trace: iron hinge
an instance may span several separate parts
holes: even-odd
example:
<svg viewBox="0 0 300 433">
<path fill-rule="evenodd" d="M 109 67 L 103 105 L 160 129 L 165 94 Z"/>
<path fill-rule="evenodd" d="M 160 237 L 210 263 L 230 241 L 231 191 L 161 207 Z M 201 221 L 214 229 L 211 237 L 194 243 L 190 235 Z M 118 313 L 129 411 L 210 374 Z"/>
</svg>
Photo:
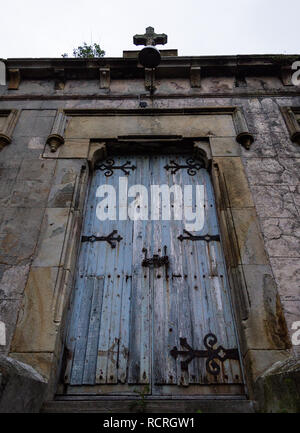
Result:
<svg viewBox="0 0 300 433">
<path fill-rule="evenodd" d="M 86 236 L 83 235 L 81 238 L 81 242 L 92 242 L 104 241 L 108 242 L 111 246 L 111 248 L 115 248 L 116 246 L 115 241 L 118 242 L 119 242 L 123 239 L 120 235 L 116 237 L 113 236 L 116 234 L 117 234 L 117 230 L 113 230 L 109 235 L 105 236 L 98 236 L 94 235 Z"/>
</svg>

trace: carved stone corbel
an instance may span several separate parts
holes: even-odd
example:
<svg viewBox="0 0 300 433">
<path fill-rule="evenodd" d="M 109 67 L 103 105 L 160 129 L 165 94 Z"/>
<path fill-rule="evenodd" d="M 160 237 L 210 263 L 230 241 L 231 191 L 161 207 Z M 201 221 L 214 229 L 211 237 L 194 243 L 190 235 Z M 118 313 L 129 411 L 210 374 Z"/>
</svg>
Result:
<svg viewBox="0 0 300 433">
<path fill-rule="evenodd" d="M 281 80 L 284 86 L 291 86 L 293 85 L 291 81 L 292 74 L 291 69 L 291 67 L 289 66 L 283 65 L 285 66 L 281 66 Z"/>
<path fill-rule="evenodd" d="M 201 66 L 191 66 L 190 71 L 190 83 L 192 88 L 200 88 L 201 86 Z"/>
<path fill-rule="evenodd" d="M 63 144 L 64 144 L 64 138 L 63 136 L 65 128 L 66 122 L 66 116 L 64 110 L 58 110 L 55 118 L 51 133 L 48 137 L 46 142 L 50 147 L 51 152 L 56 152 L 59 146 Z"/>
<path fill-rule="evenodd" d="M 65 69 L 63 68 L 55 68 L 54 71 L 54 82 L 55 90 L 63 90 L 65 86 Z"/>
<path fill-rule="evenodd" d="M 101 67 L 100 69 L 99 67 L 100 77 L 100 89 L 109 89 L 110 87 L 110 67 Z"/>
<path fill-rule="evenodd" d="M 8 89 L 9 90 L 18 90 L 19 88 L 21 77 L 20 70 L 18 69 L 8 69 L 9 76 Z"/>
<path fill-rule="evenodd" d="M 235 87 L 242 88 L 247 87 L 247 83 L 244 72 L 238 69 L 236 72 L 235 79 Z"/>
<path fill-rule="evenodd" d="M 237 132 L 236 141 L 242 145 L 245 149 L 249 150 L 251 145 L 254 141 L 254 137 L 253 136 L 249 131 L 246 121 L 245 117 L 240 108 L 236 108 L 233 114 L 233 118 L 235 126 Z"/>
<path fill-rule="evenodd" d="M 4 125 L 0 130 L 0 151 L 7 145 L 11 143 L 12 138 L 12 134 L 18 119 L 19 115 L 19 110 L 14 109 L 12 110 L 1 110 L 0 113 L 0 117 L 5 117 L 6 119 Z"/>
<path fill-rule="evenodd" d="M 282 107 L 281 110 L 283 116 L 292 141 L 295 142 L 300 145 L 300 125 L 296 117 L 295 113 L 296 111 L 299 115 L 300 113 L 300 108 L 286 107 Z"/>
</svg>

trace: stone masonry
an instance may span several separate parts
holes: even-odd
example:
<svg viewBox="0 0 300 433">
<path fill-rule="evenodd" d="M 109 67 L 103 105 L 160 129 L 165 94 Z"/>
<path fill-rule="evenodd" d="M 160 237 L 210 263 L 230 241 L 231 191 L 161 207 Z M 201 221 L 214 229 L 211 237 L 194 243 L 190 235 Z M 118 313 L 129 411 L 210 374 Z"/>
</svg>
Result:
<svg viewBox="0 0 300 433">
<path fill-rule="evenodd" d="M 101 64 L 79 60 L 71 65 L 72 59 L 13 59 L 5 61 L 8 74 L 8 84 L 0 87 L 0 110 L 18 110 L 18 116 L 11 137 L 11 143 L 4 146 L 0 154 L 0 320 L 6 325 L 6 345 L 0 345 L 0 354 L 11 357 L 34 368 L 46 381 L 56 384 L 61 357 L 65 305 L 60 297 L 63 292 L 67 299 L 72 289 L 77 244 L 67 248 L 67 242 L 80 231 L 84 206 L 75 202 L 83 200 L 84 193 L 78 193 L 86 172 L 93 145 L 86 136 L 78 139 L 68 135 L 68 127 L 62 131 L 63 141 L 56 152 L 51 153 L 47 140 L 52 132 L 58 110 L 66 110 L 66 121 L 70 123 L 70 110 L 142 110 L 141 101 L 145 102 L 147 109 L 164 110 L 215 107 L 239 107 L 255 140 L 248 150 L 232 139 L 208 133 L 212 157 L 223 166 L 226 157 L 239 158 L 242 164 L 232 169 L 233 177 L 236 170 L 245 173 L 245 188 L 251 191 L 248 203 L 232 211 L 248 228 L 246 219 L 253 213 L 263 243 L 265 259 L 261 260 L 249 242 L 245 251 L 251 259 L 242 263 L 245 280 L 250 292 L 265 287 L 264 296 L 250 299 L 251 306 L 259 302 L 266 313 L 269 329 L 280 327 L 276 343 L 272 332 L 272 344 L 264 346 L 258 336 L 255 342 L 246 344 L 245 366 L 252 365 L 252 381 L 261 376 L 275 363 L 300 358 L 300 345 L 291 345 L 293 323 L 300 320 L 300 144 L 293 142 L 281 111 L 281 107 L 300 107 L 300 88 L 283 82 L 278 64 L 283 60 L 260 56 L 248 56 L 241 60 L 236 58 L 184 58 L 172 56 L 164 58 L 157 71 L 153 96 L 145 87 L 145 79 L 136 59 L 103 59 Z M 200 87 L 191 87 L 189 72 L 191 64 L 197 60 L 203 71 Z M 100 88 L 97 74 L 102 63 L 111 73 L 110 82 L 106 88 Z M 242 88 L 237 82 L 235 69 L 239 61 L 247 66 Z M 15 89 L 10 88 L 10 69 L 20 69 L 20 81 Z M 256 72 L 255 65 L 269 64 L 269 72 Z M 58 75 L 57 68 L 64 71 L 63 85 L 57 86 Z M 55 393 L 55 385 L 51 385 L 47 395 L 48 401 Z M 246 193 L 241 190 L 238 200 L 246 200 Z M 273 406 L 261 404 L 271 412 Z M 252 325 L 244 321 L 244 328 Z M 87 74 L 89 68 L 95 73 Z M 255 351 L 255 362 L 252 357 Z"/>
</svg>

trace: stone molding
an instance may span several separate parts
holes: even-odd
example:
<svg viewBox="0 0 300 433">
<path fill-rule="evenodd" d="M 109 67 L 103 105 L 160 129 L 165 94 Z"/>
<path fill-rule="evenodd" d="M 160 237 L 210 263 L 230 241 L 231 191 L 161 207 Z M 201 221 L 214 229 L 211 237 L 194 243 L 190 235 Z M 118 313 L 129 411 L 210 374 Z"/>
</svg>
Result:
<svg viewBox="0 0 300 433">
<path fill-rule="evenodd" d="M 297 118 L 296 115 L 300 115 L 300 107 L 281 107 L 281 111 L 286 124 L 287 128 L 289 132 L 291 141 L 292 141 L 300 145 L 300 123 Z"/>
<path fill-rule="evenodd" d="M 46 142 L 49 146 L 52 153 L 56 152 L 60 145 L 64 144 L 64 136 L 63 138 L 67 118 L 64 110 L 60 109 L 57 112 L 50 135 L 48 137 Z"/>
<path fill-rule="evenodd" d="M 172 109 L 158 109 L 154 108 L 136 109 L 125 109 L 121 110 L 115 109 L 105 109 L 101 110 L 97 109 L 59 109 L 57 113 L 51 133 L 47 140 L 47 144 L 49 144 L 51 152 L 55 153 L 60 145 L 64 143 L 64 135 L 66 124 L 66 119 L 78 116 L 86 117 L 105 116 L 120 116 L 124 115 L 131 116 L 160 115 L 158 116 L 171 115 L 228 115 L 232 116 L 233 122 L 237 135 L 235 140 L 248 150 L 254 141 L 254 137 L 249 130 L 243 111 L 238 107 L 228 107 L 208 107 L 194 108 Z M 108 138 L 106 137 L 97 137 L 100 141 Z M 111 137 L 111 139 L 118 138 L 116 137 Z"/>
<path fill-rule="evenodd" d="M 12 137 L 13 132 L 17 122 L 20 112 L 20 111 L 16 109 L 11 109 L 13 110 L 0 110 L 0 117 L 4 117 L 5 119 L 4 125 L 0 130 L 0 151 L 7 145 L 11 143 Z"/>
<path fill-rule="evenodd" d="M 240 55 L 236 56 L 170 56 L 162 56 L 162 60 L 160 64 L 157 68 L 157 72 L 160 78 L 170 78 L 170 69 L 173 75 L 190 77 L 190 68 L 196 64 L 200 66 L 204 76 L 227 75 L 235 76 L 237 69 L 246 76 L 253 74 L 253 70 L 260 76 L 270 76 L 281 77 L 281 67 L 285 68 L 288 60 L 289 65 L 300 58 L 296 55 L 292 56 L 275 55 Z M 33 76 L 37 79 L 55 79 L 55 68 L 64 68 L 66 73 L 66 79 L 76 79 L 80 78 L 91 79 L 98 79 L 99 75 L 99 67 L 111 67 L 112 80 L 121 74 L 125 78 L 131 77 L 136 78 L 141 76 L 141 70 L 136 57 L 118 57 L 112 58 L 106 57 L 104 58 L 65 58 L 25 59 L 8 59 L 6 62 L 8 69 L 14 70 L 18 69 L 23 77 Z"/>
</svg>

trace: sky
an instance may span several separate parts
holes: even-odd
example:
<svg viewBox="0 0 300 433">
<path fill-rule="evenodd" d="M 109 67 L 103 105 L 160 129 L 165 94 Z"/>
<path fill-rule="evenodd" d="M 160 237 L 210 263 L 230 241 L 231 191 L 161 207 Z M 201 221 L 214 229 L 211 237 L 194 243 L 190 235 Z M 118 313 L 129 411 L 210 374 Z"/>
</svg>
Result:
<svg viewBox="0 0 300 433">
<path fill-rule="evenodd" d="M 177 48 L 180 56 L 255 54 L 298 54 L 300 50 L 300 34 L 299 30 L 300 0 L 153 0 L 147 1 L 135 0 L 15 0 L 11 2 L 2 0 L 1 9 L 0 44 L 0 58 L 45 57 L 60 57 L 64 53 L 72 54 L 73 48 L 81 45 L 84 41 L 88 43 L 99 43 L 109 57 L 121 57 L 123 50 L 141 49 L 133 46 L 132 35 L 144 33 L 146 27 L 153 26 L 157 33 L 167 33 L 168 43 L 165 48 Z"/>
</svg>

